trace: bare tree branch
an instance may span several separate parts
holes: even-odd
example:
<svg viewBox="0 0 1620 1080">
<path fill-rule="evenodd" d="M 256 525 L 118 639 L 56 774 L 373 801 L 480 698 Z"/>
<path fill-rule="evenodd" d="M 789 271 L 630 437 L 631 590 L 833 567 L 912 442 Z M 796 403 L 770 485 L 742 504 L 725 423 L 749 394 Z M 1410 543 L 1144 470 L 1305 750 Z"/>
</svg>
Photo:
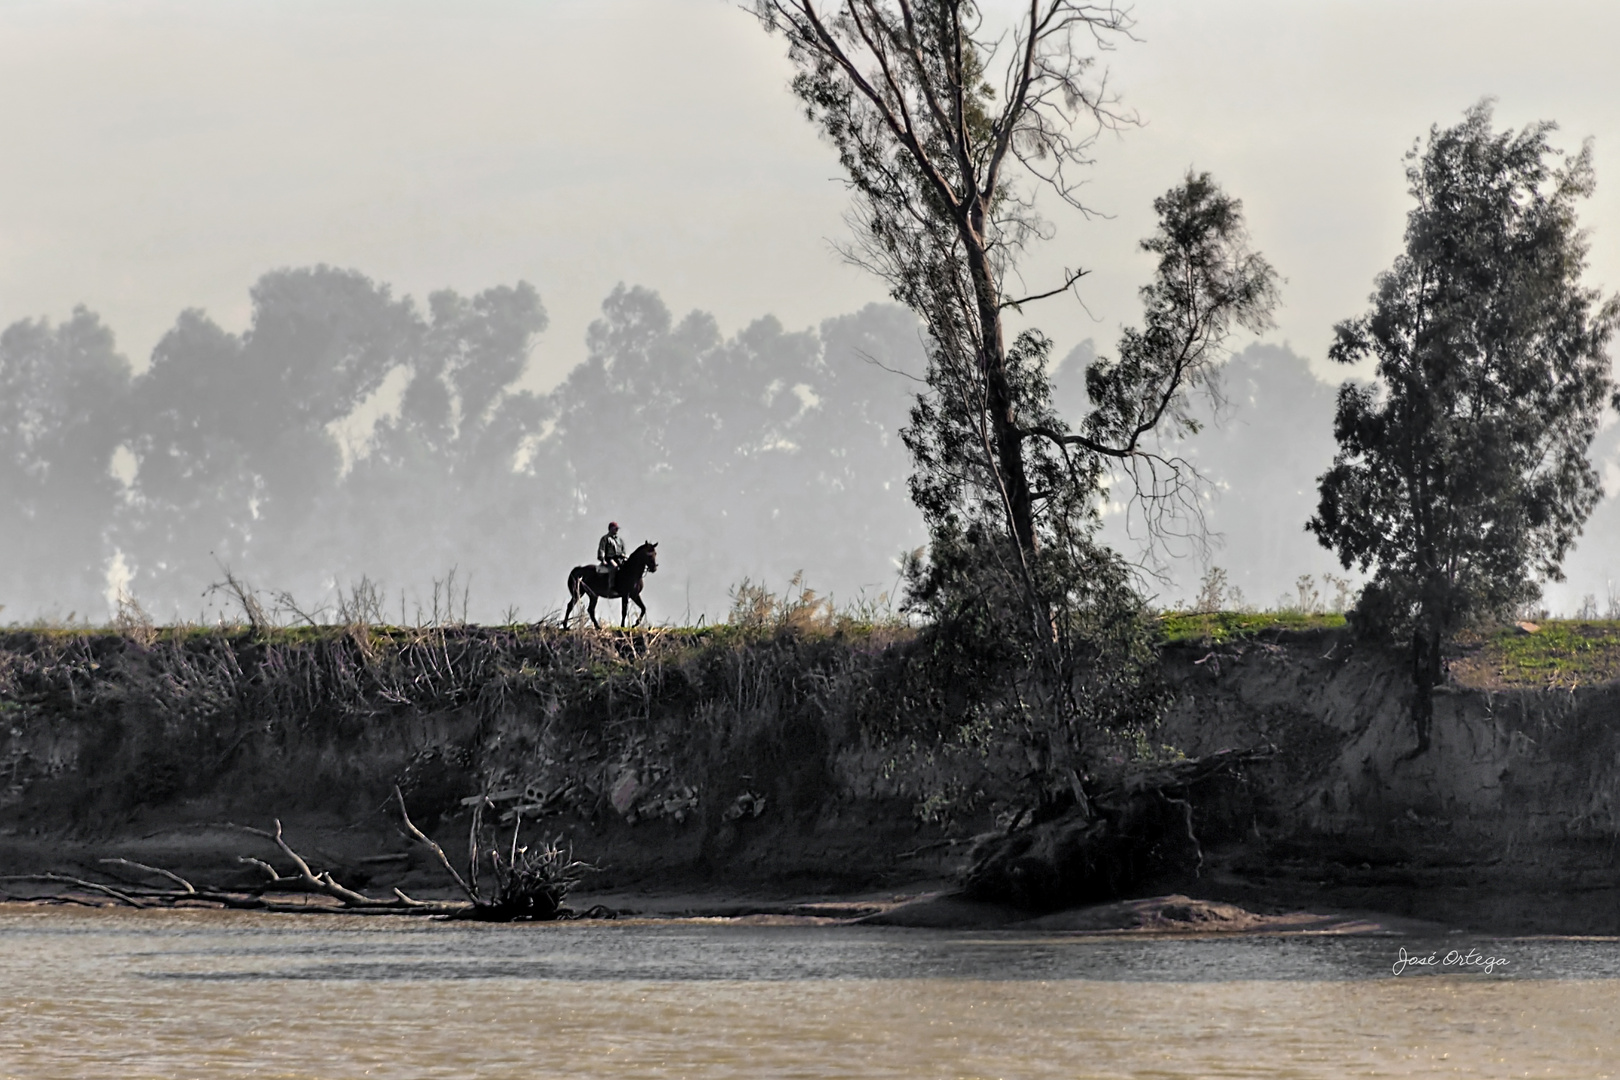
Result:
<svg viewBox="0 0 1620 1080">
<path fill-rule="evenodd" d="M 441 847 L 418 828 L 410 818 L 400 789 L 396 784 L 393 794 L 399 806 L 403 825 L 410 836 L 425 846 L 433 853 L 450 876 L 471 901 L 478 904 L 481 900 L 478 894 L 455 869 Z"/>
<path fill-rule="evenodd" d="M 1064 284 L 1059 287 L 1040 293 L 1030 295 L 1015 299 L 1008 299 L 1001 301 L 1001 308 L 1010 308 L 1021 311 L 1022 305 L 1068 292 L 1082 277 L 1088 275 L 1091 271 L 1083 270 L 1066 271 Z"/>
</svg>

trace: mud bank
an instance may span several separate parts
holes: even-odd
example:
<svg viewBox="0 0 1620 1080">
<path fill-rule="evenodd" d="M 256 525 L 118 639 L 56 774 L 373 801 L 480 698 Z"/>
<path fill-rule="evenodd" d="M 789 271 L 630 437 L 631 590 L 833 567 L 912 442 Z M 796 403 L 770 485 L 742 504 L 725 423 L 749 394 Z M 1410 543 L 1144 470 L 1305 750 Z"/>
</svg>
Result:
<svg viewBox="0 0 1620 1080">
<path fill-rule="evenodd" d="M 547 628 L 350 629 L 252 634 L 221 631 L 11 634 L 0 638 L 0 874 L 96 866 L 113 855 L 221 882 L 253 872 L 238 856 L 269 857 L 262 840 L 221 823 L 265 826 L 279 817 L 296 845 L 349 885 L 432 893 L 443 872 L 396 828 L 387 800 L 398 784 L 417 818 L 454 854 L 467 836 L 469 798 L 488 797 L 486 820 L 527 837 L 560 837 L 601 868 L 588 893 L 624 897 L 690 891 L 711 913 L 937 890 L 958 872 L 973 840 L 1017 811 L 1018 748 L 993 745 L 972 756 L 940 752 L 935 737 L 963 705 L 906 631 L 851 627 L 828 634 L 707 632 L 563 635 Z M 1152 889 L 1273 917 L 1290 909 L 1357 909 L 1505 932 L 1620 933 L 1620 736 L 1620 691 L 1613 685 L 1552 692 L 1444 688 L 1438 698 L 1431 750 L 1409 760 L 1408 688 L 1399 659 L 1329 631 L 1269 635 L 1219 646 L 1166 646 L 1164 657 L 1177 700 L 1156 739 L 1193 756 L 1229 748 L 1276 746 L 1266 763 L 1193 793 L 1199 866 Z"/>
<path fill-rule="evenodd" d="M 1343 631 L 1274 636 L 1218 647 L 1179 647 L 1166 651 L 1167 670 L 1179 692 L 1161 735 L 1191 755 L 1226 746 L 1276 745 L 1280 752 L 1255 774 L 1256 826 L 1246 841 L 1216 851 L 1206 874 L 1211 888 L 1227 899 L 1355 907 L 1509 932 L 1620 933 L 1620 685 L 1613 683 L 1567 690 L 1496 690 L 1452 682 L 1437 691 L 1431 749 L 1411 757 L 1416 740 L 1408 718 L 1411 689 L 1399 656 L 1355 644 Z"/>
<path fill-rule="evenodd" d="M 909 631 L 856 626 L 830 633 L 706 631 L 566 634 L 549 627 L 392 629 L 369 627 L 271 632 L 21 633 L 0 637 L 0 871 L 22 873 L 114 855 L 208 877 L 247 873 L 238 856 L 267 857 L 266 843 L 220 823 L 266 827 L 280 818 L 293 841 L 350 885 L 432 887 L 433 860 L 399 833 L 389 802 L 397 785 L 417 820 L 455 854 L 466 840 L 469 801 L 487 797 L 485 820 L 507 835 L 559 837 L 601 868 L 593 887 L 710 885 L 849 890 L 946 873 L 963 838 L 920 820 L 916 806 L 942 783 L 940 769 L 897 732 L 927 733 L 921 717 L 950 714 L 949 695 L 923 684 Z"/>
</svg>

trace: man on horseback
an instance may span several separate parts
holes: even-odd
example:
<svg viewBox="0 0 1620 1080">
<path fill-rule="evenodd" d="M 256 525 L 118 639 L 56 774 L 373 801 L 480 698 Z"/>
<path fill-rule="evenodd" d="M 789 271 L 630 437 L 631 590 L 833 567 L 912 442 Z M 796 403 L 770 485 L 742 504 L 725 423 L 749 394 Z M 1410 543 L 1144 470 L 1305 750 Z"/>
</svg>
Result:
<svg viewBox="0 0 1620 1080">
<path fill-rule="evenodd" d="M 618 535 L 619 527 L 617 521 L 609 523 L 608 531 L 599 541 L 597 554 L 600 567 L 606 576 L 608 591 L 612 591 L 617 568 L 626 560 L 626 549 L 623 541 Z"/>
<path fill-rule="evenodd" d="M 598 563 L 574 567 L 567 578 L 569 600 L 563 614 L 562 626 L 566 628 L 575 605 L 582 599 L 589 598 L 588 612 L 593 625 L 600 626 L 596 618 L 597 598 L 621 599 L 621 626 L 627 625 L 629 604 L 634 603 L 640 611 L 636 625 L 640 625 L 648 612 L 641 598 L 644 576 L 658 571 L 657 544 L 649 540 L 629 553 L 619 536 L 617 523 L 610 523 L 608 533 L 601 538 L 598 547 Z"/>
</svg>

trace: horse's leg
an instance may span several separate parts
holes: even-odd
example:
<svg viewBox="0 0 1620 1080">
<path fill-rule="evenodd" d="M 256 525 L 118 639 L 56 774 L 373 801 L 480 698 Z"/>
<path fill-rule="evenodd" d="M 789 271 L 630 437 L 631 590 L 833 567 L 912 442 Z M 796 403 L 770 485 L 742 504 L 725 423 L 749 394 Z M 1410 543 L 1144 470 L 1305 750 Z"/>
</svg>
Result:
<svg viewBox="0 0 1620 1080">
<path fill-rule="evenodd" d="M 647 610 L 638 592 L 628 598 L 634 600 L 640 610 L 636 626 L 640 626 L 644 620 Z"/>
<path fill-rule="evenodd" d="M 577 604 L 579 596 L 572 582 L 570 584 L 570 600 L 566 606 L 564 615 L 561 624 L 563 630 L 567 629 L 572 610 Z"/>
<path fill-rule="evenodd" d="M 628 594 L 621 598 L 621 628 L 625 627 L 627 623 L 628 604 L 630 598 Z"/>
<path fill-rule="evenodd" d="M 596 615 L 596 608 L 598 597 L 594 591 L 587 590 L 590 596 L 588 608 L 588 613 L 594 626 L 600 630 L 600 625 Z"/>
</svg>

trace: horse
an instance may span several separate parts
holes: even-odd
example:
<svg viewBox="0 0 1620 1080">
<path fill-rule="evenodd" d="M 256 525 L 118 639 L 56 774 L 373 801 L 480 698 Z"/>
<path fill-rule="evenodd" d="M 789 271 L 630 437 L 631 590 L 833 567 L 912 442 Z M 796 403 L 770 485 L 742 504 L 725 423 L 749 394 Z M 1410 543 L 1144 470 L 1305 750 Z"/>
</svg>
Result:
<svg viewBox="0 0 1620 1080">
<path fill-rule="evenodd" d="M 567 628 L 571 612 L 583 594 L 589 596 L 588 613 L 593 624 L 600 629 L 595 613 L 598 598 L 621 598 L 621 627 L 626 625 L 629 602 L 634 600 L 641 612 L 635 625 L 640 626 L 646 614 L 646 608 L 640 597 L 644 574 L 657 572 L 657 544 L 649 541 L 636 548 L 618 568 L 613 577 L 613 590 L 608 588 L 608 575 L 593 564 L 574 567 L 568 576 L 567 585 L 570 596 L 562 621 L 563 629 Z"/>
</svg>

